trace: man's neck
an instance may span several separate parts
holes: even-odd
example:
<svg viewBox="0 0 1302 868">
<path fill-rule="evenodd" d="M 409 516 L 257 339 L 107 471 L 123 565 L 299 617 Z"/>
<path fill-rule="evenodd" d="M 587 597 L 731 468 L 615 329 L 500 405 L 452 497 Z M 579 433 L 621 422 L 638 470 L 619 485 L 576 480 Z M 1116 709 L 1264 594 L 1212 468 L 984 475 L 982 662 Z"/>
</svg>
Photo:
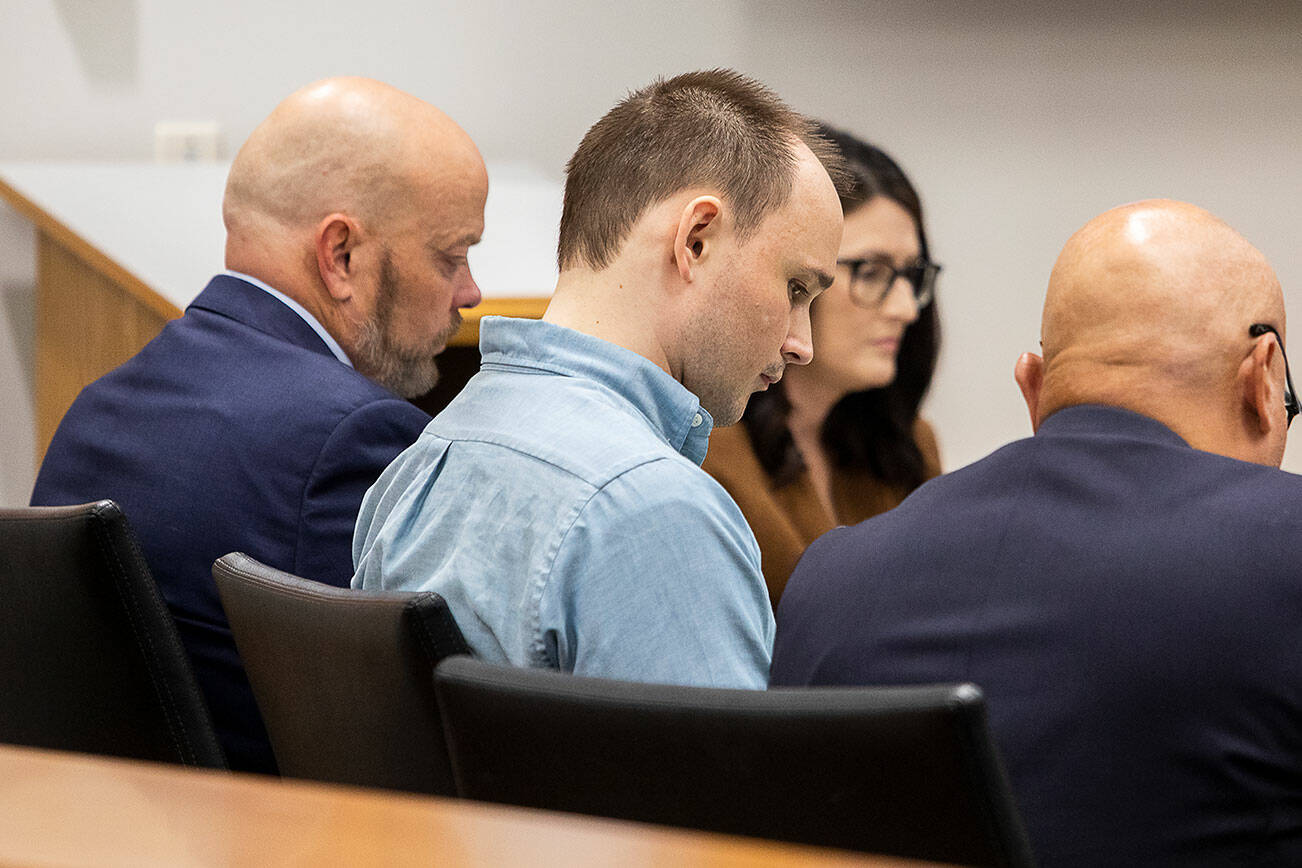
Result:
<svg viewBox="0 0 1302 868">
<path fill-rule="evenodd" d="M 672 376 L 676 376 L 664 347 L 657 334 L 658 315 L 656 293 L 648 288 L 644 294 L 629 278 L 612 269 L 596 272 L 585 269 L 573 269 L 562 272 L 543 319 L 548 322 L 595 337 L 637 353 L 663 369 Z M 639 296 L 643 303 L 634 303 Z"/>
</svg>

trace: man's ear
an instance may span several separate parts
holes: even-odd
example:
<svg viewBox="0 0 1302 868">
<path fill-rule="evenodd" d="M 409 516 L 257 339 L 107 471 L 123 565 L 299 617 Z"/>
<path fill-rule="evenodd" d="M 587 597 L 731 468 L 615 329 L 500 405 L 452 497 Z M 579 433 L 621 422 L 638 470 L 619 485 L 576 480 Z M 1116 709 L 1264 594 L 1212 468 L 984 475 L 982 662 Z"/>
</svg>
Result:
<svg viewBox="0 0 1302 868">
<path fill-rule="evenodd" d="M 1241 392 L 1246 411 L 1256 415 L 1261 434 L 1268 434 L 1275 425 L 1284 424 L 1286 420 L 1283 408 L 1284 401 L 1283 394 L 1270 370 L 1274 358 L 1278 353 L 1278 343 L 1273 333 L 1258 337 L 1251 351 L 1241 364 L 1238 375 Z"/>
<path fill-rule="evenodd" d="M 352 253 L 360 237 L 359 228 L 353 219 L 341 213 L 332 213 L 318 223 L 315 233 L 315 253 L 319 274 L 330 295 L 337 301 L 347 301 L 353 294 L 352 280 L 357 275 Z"/>
<path fill-rule="evenodd" d="M 1038 409 L 1043 379 L 1043 360 L 1039 355 L 1027 352 L 1019 357 L 1015 365 L 1014 376 L 1028 409 L 1033 432 L 1037 431 L 1040 423 Z"/>
<path fill-rule="evenodd" d="M 678 272 L 683 281 L 689 283 L 694 279 L 697 267 L 711 255 L 713 246 L 719 237 L 722 208 L 720 200 L 715 196 L 703 195 L 695 198 L 686 204 L 681 213 L 673 244 L 673 255 Z"/>
</svg>

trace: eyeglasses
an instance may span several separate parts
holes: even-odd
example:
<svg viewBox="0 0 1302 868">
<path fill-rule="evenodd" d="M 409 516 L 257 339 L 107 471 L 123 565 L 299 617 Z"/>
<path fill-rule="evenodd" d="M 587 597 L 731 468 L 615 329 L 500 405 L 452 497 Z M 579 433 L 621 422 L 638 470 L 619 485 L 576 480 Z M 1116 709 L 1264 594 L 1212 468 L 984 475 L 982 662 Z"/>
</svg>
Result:
<svg viewBox="0 0 1302 868">
<path fill-rule="evenodd" d="M 885 300 L 898 278 L 904 277 L 910 285 L 916 305 L 920 309 L 930 304 L 934 298 L 935 284 L 942 266 L 933 262 L 919 260 L 902 268 L 896 268 L 886 261 L 879 259 L 861 258 L 838 260 L 838 265 L 849 268 L 851 275 L 849 291 L 852 300 L 861 306 L 869 309 L 879 307 Z"/>
<path fill-rule="evenodd" d="M 1284 399 L 1284 403 L 1287 415 L 1287 424 L 1291 425 L 1292 420 L 1302 411 L 1302 405 L 1300 405 L 1292 382 L 1287 359 L 1279 333 L 1274 327 L 1267 324 L 1259 323 L 1250 326 L 1249 330 L 1250 336 L 1257 337 L 1270 333 L 1274 335 L 1280 350 L 1281 357 L 1284 361 L 1286 377 Z"/>
</svg>

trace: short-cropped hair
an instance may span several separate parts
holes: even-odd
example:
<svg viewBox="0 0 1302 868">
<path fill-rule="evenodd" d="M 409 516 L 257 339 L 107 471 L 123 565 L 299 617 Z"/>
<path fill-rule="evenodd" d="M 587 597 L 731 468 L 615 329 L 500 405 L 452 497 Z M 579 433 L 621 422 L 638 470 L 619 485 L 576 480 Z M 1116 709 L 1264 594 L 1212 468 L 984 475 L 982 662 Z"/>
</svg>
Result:
<svg viewBox="0 0 1302 868">
<path fill-rule="evenodd" d="M 647 208 L 690 186 L 712 188 L 732 209 L 737 236 L 744 242 L 771 211 L 782 206 L 792 193 L 799 141 L 807 145 L 826 169 L 841 194 L 849 183 L 839 151 L 818 133 L 814 123 L 789 108 L 773 91 L 756 81 L 731 70 L 715 69 L 660 79 L 628 96 L 589 129 L 568 164 L 558 248 L 559 269 L 583 265 L 599 270 L 611 264 L 631 229 Z"/>
</svg>

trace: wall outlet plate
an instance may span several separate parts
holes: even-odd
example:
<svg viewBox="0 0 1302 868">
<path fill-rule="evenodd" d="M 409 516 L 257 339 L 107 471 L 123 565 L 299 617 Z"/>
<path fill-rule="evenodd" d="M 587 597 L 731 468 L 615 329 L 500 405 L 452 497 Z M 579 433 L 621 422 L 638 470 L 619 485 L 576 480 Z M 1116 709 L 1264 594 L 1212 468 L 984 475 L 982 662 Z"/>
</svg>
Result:
<svg viewBox="0 0 1302 868">
<path fill-rule="evenodd" d="M 178 121 L 160 121 L 154 125 L 154 154 L 156 163 L 215 162 L 221 158 L 221 125 L 215 121 L 186 122 Z"/>
</svg>

